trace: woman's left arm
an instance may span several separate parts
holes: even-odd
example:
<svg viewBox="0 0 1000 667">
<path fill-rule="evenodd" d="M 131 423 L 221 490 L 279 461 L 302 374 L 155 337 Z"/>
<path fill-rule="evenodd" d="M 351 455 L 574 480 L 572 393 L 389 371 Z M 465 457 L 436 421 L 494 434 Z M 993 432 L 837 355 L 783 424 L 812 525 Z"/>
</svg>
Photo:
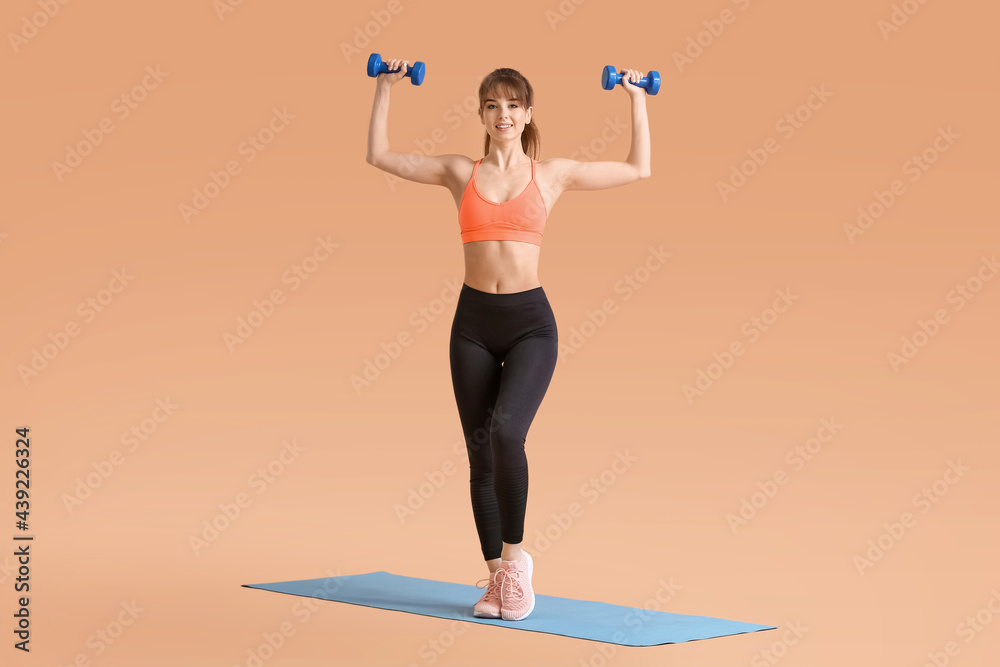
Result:
<svg viewBox="0 0 1000 667">
<path fill-rule="evenodd" d="M 631 84 L 626 77 L 622 85 L 631 98 L 631 123 L 632 127 L 630 152 L 625 161 L 636 169 L 640 178 L 648 178 L 651 172 L 650 159 L 651 147 L 646 102 L 647 93 L 645 89 Z M 630 69 L 634 81 L 639 81 L 643 74 Z"/>
<path fill-rule="evenodd" d="M 646 89 L 633 85 L 626 77 L 621 84 L 630 97 L 631 111 L 631 140 L 629 153 L 625 161 L 615 161 L 577 160 L 562 158 L 551 158 L 545 162 L 554 170 L 554 180 L 561 184 L 561 191 L 576 190 L 596 190 L 617 187 L 651 176 L 650 157 L 650 138 L 646 105 Z M 642 74 L 635 70 L 627 70 L 635 81 L 640 80 Z"/>
</svg>

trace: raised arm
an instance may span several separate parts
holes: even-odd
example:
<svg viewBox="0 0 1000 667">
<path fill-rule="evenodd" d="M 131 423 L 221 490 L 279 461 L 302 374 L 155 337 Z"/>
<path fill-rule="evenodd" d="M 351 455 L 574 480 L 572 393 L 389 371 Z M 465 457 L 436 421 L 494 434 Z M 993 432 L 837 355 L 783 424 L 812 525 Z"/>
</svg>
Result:
<svg viewBox="0 0 1000 667">
<path fill-rule="evenodd" d="M 403 78 L 407 65 L 407 61 L 392 59 L 385 62 L 389 69 L 400 69 L 394 73 L 380 73 L 376 78 L 376 86 L 369 129 L 366 162 L 380 169 L 404 179 L 426 184 L 447 186 L 450 173 L 454 173 L 455 160 L 465 157 L 457 155 L 426 156 L 418 153 L 414 154 L 390 151 L 387 128 L 391 85 Z"/>
<path fill-rule="evenodd" d="M 564 158 L 551 158 L 549 161 L 563 190 L 594 190 L 618 187 L 650 176 L 650 139 L 646 103 L 646 89 L 633 85 L 627 77 L 621 84 L 631 98 L 631 143 L 629 153 L 625 161 L 581 161 Z M 633 80 L 638 81 L 643 74 L 634 70 L 629 70 Z"/>
</svg>

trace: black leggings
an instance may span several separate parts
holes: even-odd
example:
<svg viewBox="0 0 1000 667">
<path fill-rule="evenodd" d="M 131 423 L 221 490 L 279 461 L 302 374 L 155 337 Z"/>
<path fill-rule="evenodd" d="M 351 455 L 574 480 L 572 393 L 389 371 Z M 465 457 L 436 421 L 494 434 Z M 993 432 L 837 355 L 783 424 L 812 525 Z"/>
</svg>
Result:
<svg viewBox="0 0 1000 667">
<path fill-rule="evenodd" d="M 465 437 L 470 464 L 470 485 L 473 513 L 484 559 L 501 558 L 502 542 L 516 544 L 522 542 L 528 487 L 528 469 L 524 446 L 528 430 L 548 387 L 557 361 L 558 341 L 555 318 L 542 287 L 514 293 L 488 293 L 462 284 L 450 337 L 450 361 L 454 392 Z"/>
</svg>

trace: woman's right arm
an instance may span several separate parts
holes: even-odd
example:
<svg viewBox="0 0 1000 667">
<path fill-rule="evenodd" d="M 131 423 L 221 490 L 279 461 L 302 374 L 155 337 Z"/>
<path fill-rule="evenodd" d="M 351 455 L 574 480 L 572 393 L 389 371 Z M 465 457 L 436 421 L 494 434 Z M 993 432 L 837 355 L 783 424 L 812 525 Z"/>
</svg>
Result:
<svg viewBox="0 0 1000 667">
<path fill-rule="evenodd" d="M 369 130 L 366 161 L 371 165 L 402 178 L 420 183 L 447 186 L 450 177 L 457 159 L 468 159 L 463 156 L 450 154 L 438 156 L 427 156 L 420 154 L 401 153 L 390 150 L 387 130 L 390 93 L 391 86 L 402 78 L 407 66 L 407 61 L 394 59 L 385 61 L 389 69 L 400 69 L 397 73 L 380 73 L 376 78 L 376 85 Z"/>
</svg>

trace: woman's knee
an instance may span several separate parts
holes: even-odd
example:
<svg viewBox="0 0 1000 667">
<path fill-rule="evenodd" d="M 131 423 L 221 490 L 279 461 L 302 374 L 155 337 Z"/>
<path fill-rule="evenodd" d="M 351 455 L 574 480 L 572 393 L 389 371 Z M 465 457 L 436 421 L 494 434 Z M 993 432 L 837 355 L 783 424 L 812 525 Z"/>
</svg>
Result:
<svg viewBox="0 0 1000 667">
<path fill-rule="evenodd" d="M 524 447 L 526 439 L 524 431 L 513 424 L 509 424 L 500 427 L 493 432 L 491 442 L 495 467 L 501 467 L 508 468 L 512 466 L 521 466 L 524 462 Z"/>
</svg>

